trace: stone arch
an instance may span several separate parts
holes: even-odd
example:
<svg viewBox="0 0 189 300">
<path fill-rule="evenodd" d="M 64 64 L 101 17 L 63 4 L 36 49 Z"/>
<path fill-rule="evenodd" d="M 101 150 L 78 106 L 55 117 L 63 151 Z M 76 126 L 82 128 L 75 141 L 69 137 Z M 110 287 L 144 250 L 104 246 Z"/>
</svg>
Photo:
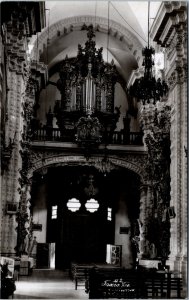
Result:
<svg viewBox="0 0 189 300">
<path fill-rule="evenodd" d="M 56 167 L 61 166 L 73 166 L 78 164 L 81 166 L 86 166 L 97 167 L 96 164 L 100 163 L 104 157 L 103 155 L 92 156 L 88 161 L 83 155 L 66 155 L 54 153 L 52 152 L 46 153 L 46 157 L 41 151 L 37 153 L 33 153 L 34 155 L 32 163 L 32 167 L 29 172 L 30 182 L 32 182 L 32 177 L 34 173 L 43 169 L 44 168 L 48 168 L 52 166 Z M 144 168 L 145 160 L 143 155 L 132 155 L 128 154 L 127 157 L 121 158 L 114 156 L 108 156 L 109 161 L 115 166 L 127 169 L 139 176 L 140 180 L 140 187 L 146 185 Z M 139 203 L 140 211 L 142 206 L 142 211 L 146 212 L 146 201 L 145 199 L 146 195 L 141 196 L 141 192 L 139 188 L 140 196 Z M 142 232 L 140 232 L 140 237 L 141 235 L 144 241 L 144 237 L 142 236 Z M 140 244 L 138 244 L 139 249 L 142 249 Z"/>
<path fill-rule="evenodd" d="M 38 41 L 35 41 L 32 56 L 35 57 L 39 54 L 36 53 L 38 46 L 38 51 L 43 51 L 44 44 L 47 44 L 47 39 L 49 38 L 50 42 L 54 37 L 58 37 L 60 35 L 66 35 L 75 30 L 81 30 L 83 24 L 89 25 L 92 24 L 98 29 L 98 31 L 107 33 L 108 29 L 108 19 L 103 17 L 98 17 L 86 15 L 82 16 L 77 16 L 64 19 L 57 22 L 53 24 L 48 28 L 45 29 L 39 36 Z M 109 34 L 115 37 L 126 44 L 128 49 L 131 53 L 136 59 L 138 61 L 140 57 L 140 53 L 143 46 L 139 39 L 129 30 L 124 26 L 113 20 L 109 20 Z"/>
<path fill-rule="evenodd" d="M 48 157 L 44 158 L 41 153 L 40 157 L 39 157 L 33 160 L 32 167 L 29 172 L 29 178 L 31 178 L 32 177 L 34 172 L 43 168 L 47 168 L 51 166 L 57 166 L 72 165 L 78 163 L 84 166 L 84 165 L 97 167 L 103 158 L 103 156 L 97 156 L 93 157 L 88 160 L 83 156 L 81 155 L 49 155 Z M 115 157 L 111 157 L 110 155 L 109 160 L 116 168 L 116 166 L 128 169 L 140 176 L 141 182 L 143 185 L 145 182 L 144 173 L 143 168 L 142 161 L 143 160 L 134 158 L 134 155 L 132 160 L 132 156 L 124 159 L 122 157 L 122 159 Z"/>
</svg>

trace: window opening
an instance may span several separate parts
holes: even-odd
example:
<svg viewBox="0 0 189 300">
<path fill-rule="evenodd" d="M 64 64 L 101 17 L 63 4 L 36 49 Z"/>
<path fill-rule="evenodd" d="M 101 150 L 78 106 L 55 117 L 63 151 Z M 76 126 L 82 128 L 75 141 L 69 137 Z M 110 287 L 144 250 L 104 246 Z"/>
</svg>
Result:
<svg viewBox="0 0 189 300">
<path fill-rule="evenodd" d="M 52 219 L 57 219 L 57 204 L 56 206 L 52 206 L 51 220 Z"/>
<path fill-rule="evenodd" d="M 78 211 L 81 205 L 78 199 L 74 198 L 70 199 L 69 199 L 67 203 L 67 206 L 70 211 L 74 212 Z"/>
<path fill-rule="evenodd" d="M 107 220 L 110 221 L 112 220 L 112 208 L 109 208 L 108 206 L 107 211 Z"/>
<path fill-rule="evenodd" d="M 99 206 L 99 204 L 97 200 L 91 198 L 89 201 L 88 199 L 85 205 L 86 209 L 86 210 L 92 213 L 98 210 Z"/>
</svg>

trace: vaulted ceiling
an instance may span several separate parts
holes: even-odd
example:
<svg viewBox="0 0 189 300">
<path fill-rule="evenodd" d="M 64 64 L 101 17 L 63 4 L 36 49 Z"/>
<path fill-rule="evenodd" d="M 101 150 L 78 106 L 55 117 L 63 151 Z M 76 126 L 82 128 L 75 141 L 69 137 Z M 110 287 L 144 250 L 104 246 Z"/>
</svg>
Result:
<svg viewBox="0 0 189 300">
<path fill-rule="evenodd" d="M 73 57 L 77 55 L 77 48 L 79 43 L 84 46 L 87 36 L 87 32 L 82 30 L 83 24 L 89 25 L 92 24 L 97 29 L 95 39 L 97 48 L 103 47 L 103 56 L 104 60 L 110 62 L 113 60 L 126 82 L 127 81 L 133 69 L 138 68 L 138 63 L 141 58 L 141 48 L 147 45 L 148 19 L 148 2 L 146 1 L 87 1 L 63 1 L 46 1 L 46 14 L 47 26 L 38 37 L 38 41 L 34 44 L 38 50 L 40 58 L 48 65 L 49 71 L 68 55 L 68 57 Z M 150 25 L 161 3 L 161 2 L 150 2 Z M 37 55 L 34 50 L 33 56 Z M 109 30 L 109 35 L 107 34 Z"/>
</svg>

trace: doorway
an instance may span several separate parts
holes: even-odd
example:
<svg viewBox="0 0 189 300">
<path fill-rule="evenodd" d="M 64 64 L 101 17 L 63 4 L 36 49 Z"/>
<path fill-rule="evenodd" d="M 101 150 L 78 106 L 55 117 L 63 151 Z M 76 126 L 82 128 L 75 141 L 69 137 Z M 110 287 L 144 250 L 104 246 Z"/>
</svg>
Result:
<svg viewBox="0 0 189 300">
<path fill-rule="evenodd" d="M 140 200 L 139 189 L 140 179 L 138 175 L 124 168 L 118 168 L 106 174 L 101 173 L 95 167 L 73 165 L 75 166 L 50 167 L 43 181 L 38 181 L 40 185 L 45 186 L 46 208 L 47 212 L 46 231 L 46 243 L 55 243 L 55 265 L 56 269 L 69 269 L 72 262 L 85 263 L 106 263 L 106 248 L 107 244 L 116 245 L 122 245 L 122 254 L 125 258 L 125 266 L 131 265 L 133 260 L 133 252 L 131 244 L 131 232 L 132 222 L 139 218 L 139 198 Z M 98 210 L 91 212 L 86 207 L 86 203 L 91 199 L 95 200 L 98 204 Z M 79 202 L 79 208 L 72 212 L 68 207 L 68 201 L 74 199 Z M 34 211 L 37 211 L 37 202 Z M 33 195 L 36 199 L 40 196 Z M 41 243 L 39 238 L 38 243 Z"/>
</svg>

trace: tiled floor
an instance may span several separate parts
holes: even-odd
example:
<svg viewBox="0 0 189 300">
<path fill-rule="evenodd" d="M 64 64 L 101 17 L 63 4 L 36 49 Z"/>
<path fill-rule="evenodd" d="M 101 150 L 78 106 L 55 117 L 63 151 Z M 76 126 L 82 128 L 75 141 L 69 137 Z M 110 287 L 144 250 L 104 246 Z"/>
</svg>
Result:
<svg viewBox="0 0 189 300">
<path fill-rule="evenodd" d="M 84 287 L 80 286 L 76 291 L 75 289 L 75 285 L 69 277 L 68 272 L 64 271 L 50 270 L 34 270 L 32 276 L 20 276 L 18 281 L 16 281 L 16 290 L 14 294 L 14 299 L 89 299 L 88 294 L 85 293 Z"/>
</svg>

